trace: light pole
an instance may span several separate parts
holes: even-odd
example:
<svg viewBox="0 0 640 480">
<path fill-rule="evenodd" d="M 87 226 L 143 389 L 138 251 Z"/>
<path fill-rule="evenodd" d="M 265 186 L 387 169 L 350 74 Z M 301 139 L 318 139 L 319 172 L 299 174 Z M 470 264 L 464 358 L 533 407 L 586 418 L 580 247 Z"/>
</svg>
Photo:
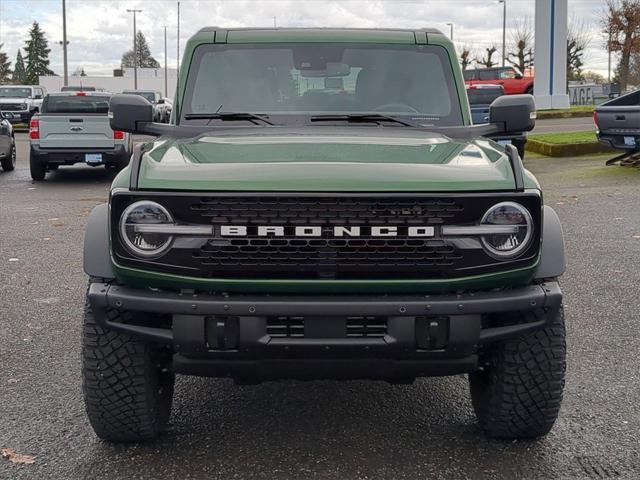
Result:
<svg viewBox="0 0 640 480">
<path fill-rule="evenodd" d="M 168 76 L 167 69 L 167 27 L 165 24 L 164 29 L 164 79 L 165 93 L 165 97 L 168 97 Z"/>
<path fill-rule="evenodd" d="M 498 0 L 498 4 L 499 3 L 503 4 L 503 21 L 502 42 L 502 67 L 506 66 L 505 65 L 506 53 L 506 0 Z"/>
<path fill-rule="evenodd" d="M 134 63 L 134 89 L 138 89 L 137 74 L 137 65 L 138 61 L 137 46 L 137 41 L 136 36 L 137 32 L 136 25 L 136 13 L 142 12 L 142 10 L 136 9 L 127 9 L 126 11 L 129 13 L 133 13 L 133 41 Z"/>
<path fill-rule="evenodd" d="M 446 25 L 450 27 L 450 40 L 453 41 L 453 32 L 454 24 L 452 23 L 447 23 Z"/>
<path fill-rule="evenodd" d="M 63 72 L 64 77 L 63 81 L 65 86 L 69 85 L 68 84 L 68 73 L 67 50 L 67 44 L 68 46 L 66 27 L 66 0 L 62 0 L 62 12 L 63 34 L 63 38 L 62 42 L 63 50 Z"/>
<path fill-rule="evenodd" d="M 176 85 L 177 85 L 179 81 L 180 65 L 180 1 L 178 1 L 177 4 L 177 57 L 176 80 Z"/>
</svg>

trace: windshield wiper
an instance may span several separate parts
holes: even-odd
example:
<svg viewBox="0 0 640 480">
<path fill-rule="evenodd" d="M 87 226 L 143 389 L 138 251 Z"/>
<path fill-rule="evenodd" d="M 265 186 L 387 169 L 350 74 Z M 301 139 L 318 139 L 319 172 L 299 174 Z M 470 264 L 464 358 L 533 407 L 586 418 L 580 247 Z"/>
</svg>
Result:
<svg viewBox="0 0 640 480">
<path fill-rule="evenodd" d="M 380 114 L 369 113 L 367 114 L 338 114 L 316 115 L 309 118 L 311 122 L 345 121 L 355 123 L 373 123 L 390 122 L 409 127 L 419 128 L 423 128 L 421 125 L 403 120 L 396 117 Z"/>
<path fill-rule="evenodd" d="M 185 120 L 200 119 L 219 119 L 225 121 L 240 121 L 245 120 L 257 124 L 256 120 L 269 125 L 276 125 L 263 116 L 258 114 L 244 112 L 217 112 L 213 113 L 189 113 L 185 114 Z"/>
</svg>

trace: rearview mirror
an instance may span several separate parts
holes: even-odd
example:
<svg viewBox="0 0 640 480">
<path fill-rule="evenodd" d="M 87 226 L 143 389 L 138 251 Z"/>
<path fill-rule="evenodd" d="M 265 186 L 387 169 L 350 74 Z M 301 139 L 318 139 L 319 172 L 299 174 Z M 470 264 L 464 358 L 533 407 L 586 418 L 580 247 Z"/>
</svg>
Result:
<svg viewBox="0 0 640 480">
<path fill-rule="evenodd" d="M 522 93 L 522 95 L 507 95 L 499 97 L 490 104 L 489 123 L 498 125 L 502 132 L 509 133 L 518 133 L 530 131 L 535 127 L 536 112 L 534 96 Z"/>
</svg>

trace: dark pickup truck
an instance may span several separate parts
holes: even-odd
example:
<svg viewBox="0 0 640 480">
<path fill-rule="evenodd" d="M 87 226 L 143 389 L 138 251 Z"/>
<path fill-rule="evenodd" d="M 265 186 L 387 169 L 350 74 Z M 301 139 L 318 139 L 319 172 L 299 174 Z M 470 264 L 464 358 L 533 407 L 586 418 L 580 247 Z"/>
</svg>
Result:
<svg viewBox="0 0 640 480">
<path fill-rule="evenodd" d="M 633 153 L 640 152 L 640 89 L 628 94 L 609 101 L 597 107 L 594 116 L 594 121 L 596 125 L 598 138 L 600 142 L 611 147 L 624 150 L 628 153 Z"/>
</svg>

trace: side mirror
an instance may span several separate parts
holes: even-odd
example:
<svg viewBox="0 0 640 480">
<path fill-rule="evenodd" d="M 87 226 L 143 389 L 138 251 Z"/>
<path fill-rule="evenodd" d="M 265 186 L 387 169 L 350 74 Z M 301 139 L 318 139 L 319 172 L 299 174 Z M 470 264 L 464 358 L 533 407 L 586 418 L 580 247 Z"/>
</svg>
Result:
<svg viewBox="0 0 640 480">
<path fill-rule="evenodd" d="M 525 94 L 521 95 L 500 96 L 490 104 L 489 123 L 495 124 L 505 133 L 520 133 L 533 130 L 535 126 L 536 112 L 535 101 L 532 95 Z"/>
<path fill-rule="evenodd" d="M 165 103 L 164 99 L 159 99 L 157 102 L 157 104 L 161 105 Z"/>
<path fill-rule="evenodd" d="M 524 78 L 522 74 L 518 73 L 516 73 L 514 78 L 516 79 L 520 79 Z"/>
<path fill-rule="evenodd" d="M 139 129 L 143 126 L 138 124 L 153 122 L 153 107 L 151 103 L 141 96 L 135 95 L 118 94 L 112 96 L 109 103 L 109 116 L 111 129 L 133 133 L 139 132 Z"/>
<path fill-rule="evenodd" d="M 132 133 L 145 134 L 157 136 L 168 134 L 173 132 L 173 127 L 168 125 L 153 122 L 153 106 L 149 101 L 139 95 L 117 94 L 111 97 L 109 104 L 109 110 L 108 114 L 111 129 Z"/>
</svg>

